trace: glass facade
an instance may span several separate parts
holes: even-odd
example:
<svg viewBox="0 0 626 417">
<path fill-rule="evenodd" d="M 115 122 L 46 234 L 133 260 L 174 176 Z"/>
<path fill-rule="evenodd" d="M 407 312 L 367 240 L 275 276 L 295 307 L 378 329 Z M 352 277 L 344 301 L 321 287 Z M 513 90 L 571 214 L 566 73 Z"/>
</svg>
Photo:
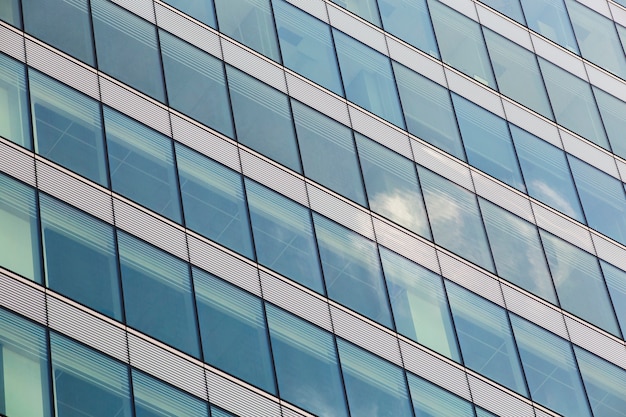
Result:
<svg viewBox="0 0 626 417">
<path fill-rule="evenodd" d="M 626 417 L 626 115 L 626 6 L 623 1 L 543 0 L 148 0 L 141 2 L 102 0 L 0 0 L 0 417 L 123 416 L 431 416 Z"/>
</svg>

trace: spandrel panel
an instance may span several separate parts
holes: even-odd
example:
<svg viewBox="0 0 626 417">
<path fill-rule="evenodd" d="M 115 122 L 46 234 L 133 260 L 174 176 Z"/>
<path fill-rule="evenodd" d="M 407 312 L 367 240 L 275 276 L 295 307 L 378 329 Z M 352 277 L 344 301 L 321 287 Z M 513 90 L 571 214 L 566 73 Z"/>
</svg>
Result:
<svg viewBox="0 0 626 417">
<path fill-rule="evenodd" d="M 22 19 L 20 5 L 20 0 L 5 0 L 0 7 L 0 19 L 12 25 L 21 29 L 22 27 Z"/>
<path fill-rule="evenodd" d="M 266 304 L 267 320 L 269 328 L 278 383 L 281 398 L 294 404 L 321 417 L 347 417 L 348 413 L 333 335 L 270 304 Z"/>
<path fill-rule="evenodd" d="M 472 404 L 459 397 L 456 396 L 438 386 L 407 372 L 407 377 L 415 414 L 416 417 L 474 417 L 473 407 Z"/>
<path fill-rule="evenodd" d="M 192 17 L 213 28 L 216 28 L 216 23 L 213 0 L 164 0 L 164 2 L 178 9 Z"/>
<path fill-rule="evenodd" d="M 379 27 L 381 26 L 379 14 L 376 0 L 330 0 L 333 2 L 357 15 L 362 18 Z"/>
<path fill-rule="evenodd" d="M 21 63 L 10 58 L 0 52 L 0 136 L 5 138 L 19 145 L 32 150 L 32 146 L 28 96 L 26 85 L 26 75 L 25 66 Z"/>
<path fill-rule="evenodd" d="M 518 0 L 479 0 L 483 3 L 512 19 L 525 26 L 526 26 L 525 21 L 524 15 L 522 11 L 521 5 Z"/>
<path fill-rule="evenodd" d="M 205 272 L 194 268 L 193 273 L 194 285 L 204 357 L 205 362 L 233 375 L 266 391 L 275 394 L 275 383 L 270 350 L 262 303 L 260 299 Z"/>
<path fill-rule="evenodd" d="M 564 5 L 563 0 L 521 0 L 522 6 L 529 28 L 551 40 L 578 55 L 579 52 L 570 21 Z"/>
<path fill-rule="evenodd" d="M 35 149 L 37 153 L 103 186 L 108 186 L 108 177 L 107 173 L 103 130 L 101 120 L 100 103 L 36 71 L 29 69 L 30 99 L 33 122 L 35 145 Z"/>
<path fill-rule="evenodd" d="M 461 361 L 452 324 L 448 305 L 441 277 L 434 273 L 385 248 L 380 247 L 380 253 L 397 331 L 415 341 L 434 350 L 443 355 L 458 362 Z"/>
<path fill-rule="evenodd" d="M 398 154 L 360 134 L 356 133 L 357 146 L 370 207 L 373 211 L 426 238 L 432 240 L 422 194 L 419 184 L 414 163 Z"/>
<path fill-rule="evenodd" d="M 626 103 L 610 94 L 592 85 L 593 91 L 606 132 L 608 136 L 612 151 L 617 155 L 626 158 L 626 140 L 624 140 L 624 133 L 626 130 Z"/>
<path fill-rule="evenodd" d="M 381 16 L 385 30 L 406 42 L 429 54 L 439 59 L 439 54 L 430 17 L 426 3 L 426 0 L 378 0 Z"/>
<path fill-rule="evenodd" d="M 619 323 L 623 333 L 626 333 L 626 272 L 604 261 L 601 261 L 601 268 L 605 278 L 614 309 Z"/>
</svg>

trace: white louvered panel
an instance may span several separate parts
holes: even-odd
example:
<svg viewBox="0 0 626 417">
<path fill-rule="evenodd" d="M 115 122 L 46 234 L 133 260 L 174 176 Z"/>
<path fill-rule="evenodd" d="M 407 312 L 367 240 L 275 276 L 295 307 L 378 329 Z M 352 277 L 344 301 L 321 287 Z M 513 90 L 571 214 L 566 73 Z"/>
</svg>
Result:
<svg viewBox="0 0 626 417">
<path fill-rule="evenodd" d="M 376 237 L 378 243 L 431 270 L 436 273 L 440 273 L 439 265 L 437 260 L 435 248 L 431 245 L 420 240 L 384 221 L 374 217 L 373 221 Z"/>
<path fill-rule="evenodd" d="M 204 374 L 204 369 L 200 366 L 141 338 L 129 332 L 128 337 L 128 344 L 130 359 L 130 365 L 175 386 L 204 400 L 207 400 L 207 392 Z"/>
<path fill-rule="evenodd" d="M 287 172 L 273 164 L 262 159 L 244 150 L 240 150 L 242 168 L 244 175 L 278 192 L 303 205 L 308 206 L 308 200 L 306 192 L 305 183 L 303 180 Z"/>
<path fill-rule="evenodd" d="M 559 417 L 559 415 L 555 413 L 549 413 L 541 409 L 539 409 L 535 407 L 534 409 L 536 417 Z"/>
<path fill-rule="evenodd" d="M 96 99 L 100 97 L 98 82 L 98 78 L 96 73 L 32 41 L 26 39 L 26 56 L 29 65 L 58 80 Z"/>
<path fill-rule="evenodd" d="M 615 160 L 618 170 L 619 174 L 623 183 L 624 182 L 626 181 L 626 163 L 616 158 Z"/>
<path fill-rule="evenodd" d="M 401 42 L 390 37 L 387 37 L 387 41 L 389 50 L 389 54 L 392 59 L 437 83 L 445 87 L 447 86 L 443 70 L 441 63 L 429 57 L 418 51 L 414 50 Z M 436 56 L 438 51 L 428 51 Z"/>
<path fill-rule="evenodd" d="M 222 59 L 222 56 L 219 36 L 215 33 L 195 23 L 189 19 L 165 7 L 158 3 L 155 3 L 155 8 L 157 25 L 162 28 L 182 39 L 218 58 Z"/>
<path fill-rule="evenodd" d="M 263 271 L 259 270 L 264 299 L 292 313 L 331 332 L 332 328 L 328 304 L 320 299 L 301 290 L 290 284 Z"/>
<path fill-rule="evenodd" d="M 400 345 L 405 368 L 409 371 L 466 399 L 471 401 L 471 398 L 465 372 L 462 370 L 442 360 L 428 352 L 401 340 Z"/>
<path fill-rule="evenodd" d="M 501 35 L 533 52 L 532 45 L 528 31 L 503 17 L 487 7 L 479 3 L 476 3 L 476 7 L 480 23 L 484 26 L 489 28 Z"/>
<path fill-rule="evenodd" d="M 334 27 L 376 50 L 383 54 L 388 54 L 384 35 L 381 32 L 353 16 L 343 9 L 331 3 L 327 3 L 327 7 L 330 20 L 330 24 Z"/>
<path fill-rule="evenodd" d="M 25 62 L 24 41 L 23 37 L 21 35 L 6 27 L 5 27 L 3 22 L 0 22 L 0 39 L 3 39 L 0 43 L 0 51 L 22 62 Z"/>
<path fill-rule="evenodd" d="M 261 291 L 257 269 L 253 266 L 215 247 L 192 236 L 188 236 L 191 263 L 219 277 L 260 297 Z"/>
<path fill-rule="evenodd" d="M 155 23 L 155 20 L 152 0 L 111 0 L 115 3 L 137 15 L 147 20 L 152 23 Z"/>
<path fill-rule="evenodd" d="M 230 41 L 224 38 L 221 38 L 222 49 L 225 62 L 235 67 L 261 81 L 285 93 L 287 92 L 284 71 L 282 68 Z"/>
<path fill-rule="evenodd" d="M 282 417 L 312 417 L 314 416 L 305 412 L 299 412 L 288 407 L 284 405 L 281 405 L 281 409 Z"/>
<path fill-rule="evenodd" d="M 626 85 L 623 81 L 612 76 L 592 65 L 586 62 L 584 63 L 590 82 L 594 85 L 598 87 L 623 101 L 626 101 Z"/>
<path fill-rule="evenodd" d="M 129 90 L 103 77 L 100 77 L 102 99 L 103 103 L 133 118 L 166 135 L 171 137 L 169 114 L 167 110 Z"/>
<path fill-rule="evenodd" d="M 402 363 L 397 338 L 390 334 L 338 308 L 330 306 L 331 316 L 334 326 L 335 334 L 401 367 Z"/>
<path fill-rule="evenodd" d="M 544 207 L 532 202 L 532 205 L 536 220 L 538 226 L 587 251 L 593 254 L 595 253 L 590 234 L 588 230 L 576 223 L 549 210 Z"/>
<path fill-rule="evenodd" d="M 62 171 L 44 162 L 37 160 L 36 163 L 38 186 L 41 190 L 70 204 L 110 224 L 114 224 L 113 217 L 111 196 L 105 192 Z"/>
<path fill-rule="evenodd" d="M 49 294 L 47 297 L 48 305 L 48 318 L 50 328 L 70 337 L 126 363 L 128 360 L 126 338 L 126 334 L 124 330 L 116 326 L 77 308 Z"/>
<path fill-rule="evenodd" d="M 571 154 L 615 178 L 620 179 L 614 159 L 612 156 L 602 151 L 590 144 L 561 129 L 560 132 L 563 142 L 565 151 Z"/>
<path fill-rule="evenodd" d="M 173 138 L 177 141 L 184 144 L 216 161 L 221 163 L 236 171 L 241 172 L 237 145 L 221 138 L 215 134 L 196 125 L 172 113 L 171 118 L 172 122 Z"/>
<path fill-rule="evenodd" d="M 42 324 L 46 324 L 46 317 L 45 296 L 43 292 L 0 272 L 0 305 L 10 310 L 20 314 Z"/>
<path fill-rule="evenodd" d="M 115 197 L 113 202 L 115 219 L 115 225 L 123 230 L 128 232 L 184 260 L 188 260 L 188 256 L 186 242 L 186 236 L 183 231 L 154 217 L 147 213 L 116 198 Z"/>
<path fill-rule="evenodd" d="M 441 2 L 456 10 L 461 13 L 470 18 L 478 22 L 478 19 L 473 1 L 471 0 L 438 0 Z"/>
<path fill-rule="evenodd" d="M 328 23 L 328 17 L 324 1 L 320 0 L 287 0 L 288 2 L 312 15 L 321 20 Z"/>
<path fill-rule="evenodd" d="M 467 264 L 445 253 L 438 251 L 439 258 L 443 276 L 471 291 L 503 307 L 504 305 L 499 281 L 487 275 Z"/>
<path fill-rule="evenodd" d="M 626 348 L 624 344 L 610 338 L 590 327 L 570 317 L 565 316 L 565 322 L 570 335 L 570 339 L 573 343 L 626 370 Z"/>
<path fill-rule="evenodd" d="M 507 309 L 512 312 L 564 338 L 567 338 L 567 333 L 564 322 L 562 313 L 555 309 L 520 292 L 516 289 L 511 287 L 503 282 L 502 289 Z"/>
<path fill-rule="evenodd" d="M 471 375 L 467 375 L 474 403 L 487 410 L 501 417 L 534 417 L 534 410 L 532 406 L 524 401 L 505 392 L 494 386 Z"/>
<path fill-rule="evenodd" d="M 523 126 L 524 129 L 538 137 L 539 137 L 557 147 L 562 149 L 563 148 L 557 127 L 546 120 L 534 114 L 528 110 L 509 99 L 505 97 L 502 101 L 507 120 L 512 123 L 518 126 Z"/>
<path fill-rule="evenodd" d="M 505 116 L 500 97 L 493 92 L 478 81 L 472 81 L 464 76 L 448 68 L 444 68 L 449 87 L 449 89 L 497 115 L 503 118 Z"/>
<path fill-rule="evenodd" d="M 371 220 L 371 216 L 367 213 L 318 188 L 317 186 L 306 183 L 310 201 L 311 209 L 368 238 L 374 240 L 374 234 Z"/>
<path fill-rule="evenodd" d="M 610 19 L 612 18 L 608 5 L 608 2 L 604 1 L 590 0 L 576 0 L 577 2 L 585 5 L 591 9 L 596 11 L 597 13 L 601 14 Z"/>
<path fill-rule="evenodd" d="M 3 172 L 32 186 L 35 186 L 36 182 L 35 175 L 35 165 L 33 157 L 11 146 L 0 141 L 0 172 Z"/>
<path fill-rule="evenodd" d="M 591 235 L 598 257 L 626 271 L 626 250 L 608 239 L 596 233 L 592 232 Z"/>
<path fill-rule="evenodd" d="M 587 80 L 586 74 L 582 60 L 563 50 L 542 37 L 531 32 L 530 36 L 537 55 L 542 57 L 558 66 L 566 69 L 583 80 Z"/>
<path fill-rule="evenodd" d="M 379 120 L 359 108 L 356 107 L 350 103 L 348 107 L 352 125 L 352 128 L 388 148 L 412 160 L 412 155 L 408 135 L 404 132 L 394 128 Z"/>
<path fill-rule="evenodd" d="M 239 385 L 213 372 L 206 370 L 206 377 L 208 385 L 209 397 L 211 403 L 241 417 L 281 417 L 281 412 L 279 404 L 241 385 Z"/>
<path fill-rule="evenodd" d="M 411 140 L 415 162 L 424 167 L 471 191 L 475 191 L 472 181 L 469 169 L 458 161 L 440 151 L 427 146 L 416 140 Z"/>
<path fill-rule="evenodd" d="M 619 7 L 616 3 L 609 2 L 609 8 L 615 22 L 622 25 L 626 27 L 626 11 L 623 7 Z"/>
<path fill-rule="evenodd" d="M 350 119 L 346 102 L 326 92 L 321 88 L 302 79 L 298 76 L 286 71 L 286 76 L 287 84 L 290 96 L 347 126 L 350 126 Z"/>
<path fill-rule="evenodd" d="M 476 193 L 481 196 L 503 208 L 532 223 L 535 221 L 533 215 L 530 202 L 526 197 L 516 193 L 498 183 L 486 175 L 476 170 L 470 170 L 474 181 Z"/>
</svg>

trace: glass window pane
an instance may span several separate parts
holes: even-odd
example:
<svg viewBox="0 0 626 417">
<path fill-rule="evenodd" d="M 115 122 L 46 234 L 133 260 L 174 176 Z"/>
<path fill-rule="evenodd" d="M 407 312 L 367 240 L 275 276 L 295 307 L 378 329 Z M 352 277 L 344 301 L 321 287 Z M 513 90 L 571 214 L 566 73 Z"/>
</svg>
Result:
<svg viewBox="0 0 626 417">
<path fill-rule="evenodd" d="M 378 12 L 377 7 L 376 0 L 331 0 L 335 3 L 377 26 L 381 26 Z"/>
<path fill-rule="evenodd" d="M 40 193 L 40 208 L 46 277 L 46 283 L 48 287 L 117 320 L 122 320 L 117 261 L 113 227 L 53 198 Z"/>
<path fill-rule="evenodd" d="M 118 232 L 118 242 L 126 318 L 127 324 L 195 357 L 200 357 L 195 309 L 188 265 L 184 262 L 123 232 Z"/>
<path fill-rule="evenodd" d="M 412 262 L 385 248 L 380 247 L 380 253 L 396 326 L 398 332 L 458 362 L 461 361 L 458 351 L 452 323 L 441 277 L 419 265 Z"/>
<path fill-rule="evenodd" d="M 214 161 L 176 142 L 175 146 L 185 219 L 187 227 L 251 259 L 254 258 L 250 228 L 241 175 Z"/>
<path fill-rule="evenodd" d="M 413 405 L 416 417 L 474 417 L 472 404 L 432 383 L 407 372 L 407 377 Z"/>
<path fill-rule="evenodd" d="M 336 192 L 363 206 L 367 206 L 359 164 L 354 147 L 355 147 L 351 129 L 292 99 L 292 107 L 300 151 L 305 175 Z"/>
<path fill-rule="evenodd" d="M 392 328 L 392 322 L 376 244 L 362 236 L 314 212 L 314 222 L 328 295 L 332 299 L 385 326 Z"/>
<path fill-rule="evenodd" d="M 262 303 L 260 299 L 205 272 L 194 268 L 193 273 L 194 283 L 204 357 L 206 362 L 271 393 L 275 393 L 275 384 L 269 344 Z"/>
<path fill-rule="evenodd" d="M 211 417 L 237 417 L 232 414 L 227 412 L 212 405 L 211 404 L 210 410 L 211 408 Z"/>
<path fill-rule="evenodd" d="M 411 406 L 403 371 L 402 369 L 341 339 L 337 339 L 338 346 L 345 387 L 351 415 L 363 417 L 376 417 L 384 415 L 397 417 L 412 416 Z"/>
<path fill-rule="evenodd" d="M 69 339 L 52 332 L 50 337 L 56 417 L 88 416 L 93 417 L 129 417 L 133 416 L 130 394 L 130 390 L 127 366 Z"/>
<path fill-rule="evenodd" d="M 271 339 L 278 384 L 281 398 L 294 404 L 321 417 L 340 417 L 348 415 L 333 336 L 329 333 L 270 304 L 266 304 L 267 318 Z"/>
<path fill-rule="evenodd" d="M 615 312 L 623 334 L 626 333 L 626 272 L 623 271 L 604 261 L 601 261 L 601 266 L 607 285 Z"/>
<path fill-rule="evenodd" d="M 521 6 L 518 0 L 479 0 L 483 3 L 505 15 L 525 26 L 526 26 L 524 17 Z"/>
<path fill-rule="evenodd" d="M 42 282 L 37 214 L 36 195 L 33 189 L 9 177 L 0 174 L 0 265 L 38 283 Z"/>
<path fill-rule="evenodd" d="M 18 316 L 0 309 L 0 414 L 7 416 L 33 416 L 50 417 L 51 414 L 46 332 L 44 328 L 37 326 Z"/>
<path fill-rule="evenodd" d="M 347 99 L 401 128 L 405 127 L 393 74 L 389 58 L 341 32 L 333 28 L 333 34 L 345 91 Z"/>
<path fill-rule="evenodd" d="M 499 417 L 481 408 L 476 406 L 475 409 L 476 413 L 476 417 Z"/>
<path fill-rule="evenodd" d="M 216 27 L 216 23 L 214 9 L 213 0 L 164 0 L 165 3 L 175 7 L 183 12 L 215 29 Z"/>
<path fill-rule="evenodd" d="M 156 29 L 153 25 L 107 0 L 91 0 L 98 66 L 100 70 L 152 97 L 165 103 L 165 96 L 161 63 L 158 46 Z"/>
<path fill-rule="evenodd" d="M 626 103 L 610 94 L 594 86 L 592 87 L 605 129 L 608 136 L 612 151 L 623 158 L 626 158 L 626 140 L 624 140 L 624 132 L 626 129 Z"/>
<path fill-rule="evenodd" d="M 522 6 L 529 28 L 575 53 L 578 54 L 578 49 L 572 28 L 564 5 L 562 0 L 521 0 Z"/>
<path fill-rule="evenodd" d="M 108 186 L 108 178 L 106 168 L 104 142 L 100 106 L 98 102 L 36 71 L 29 69 L 30 98 L 33 121 L 35 144 L 35 149 L 37 153 L 81 175 L 106 187 Z"/>
<path fill-rule="evenodd" d="M 171 139 L 105 106 L 104 112 L 107 143 L 112 186 L 113 191 L 117 192 L 178 223 L 182 222 L 177 180 Z"/>
<path fill-rule="evenodd" d="M 27 92 L 26 87 L 26 79 L 25 66 L 21 63 L 10 58 L 0 53 L 0 136 L 28 149 L 32 149 L 29 109 Z"/>
<path fill-rule="evenodd" d="M 423 51 L 439 59 L 438 47 L 437 47 L 428 9 L 426 4 L 426 0 L 378 0 L 382 19 L 385 30 Z"/>
<path fill-rule="evenodd" d="M 0 19 L 8 23 L 21 29 L 22 27 L 22 23 L 20 5 L 20 0 L 4 0 L 0 5 Z"/>
</svg>

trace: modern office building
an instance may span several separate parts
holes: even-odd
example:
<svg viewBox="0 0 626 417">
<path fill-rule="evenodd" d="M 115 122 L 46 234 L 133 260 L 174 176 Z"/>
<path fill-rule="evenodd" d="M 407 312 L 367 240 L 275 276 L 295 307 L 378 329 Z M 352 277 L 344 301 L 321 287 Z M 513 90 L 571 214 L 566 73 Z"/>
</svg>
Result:
<svg viewBox="0 0 626 417">
<path fill-rule="evenodd" d="M 626 0 L 0 0 L 0 414 L 9 417 L 281 416 L 626 417 L 626 54 Z"/>
</svg>

